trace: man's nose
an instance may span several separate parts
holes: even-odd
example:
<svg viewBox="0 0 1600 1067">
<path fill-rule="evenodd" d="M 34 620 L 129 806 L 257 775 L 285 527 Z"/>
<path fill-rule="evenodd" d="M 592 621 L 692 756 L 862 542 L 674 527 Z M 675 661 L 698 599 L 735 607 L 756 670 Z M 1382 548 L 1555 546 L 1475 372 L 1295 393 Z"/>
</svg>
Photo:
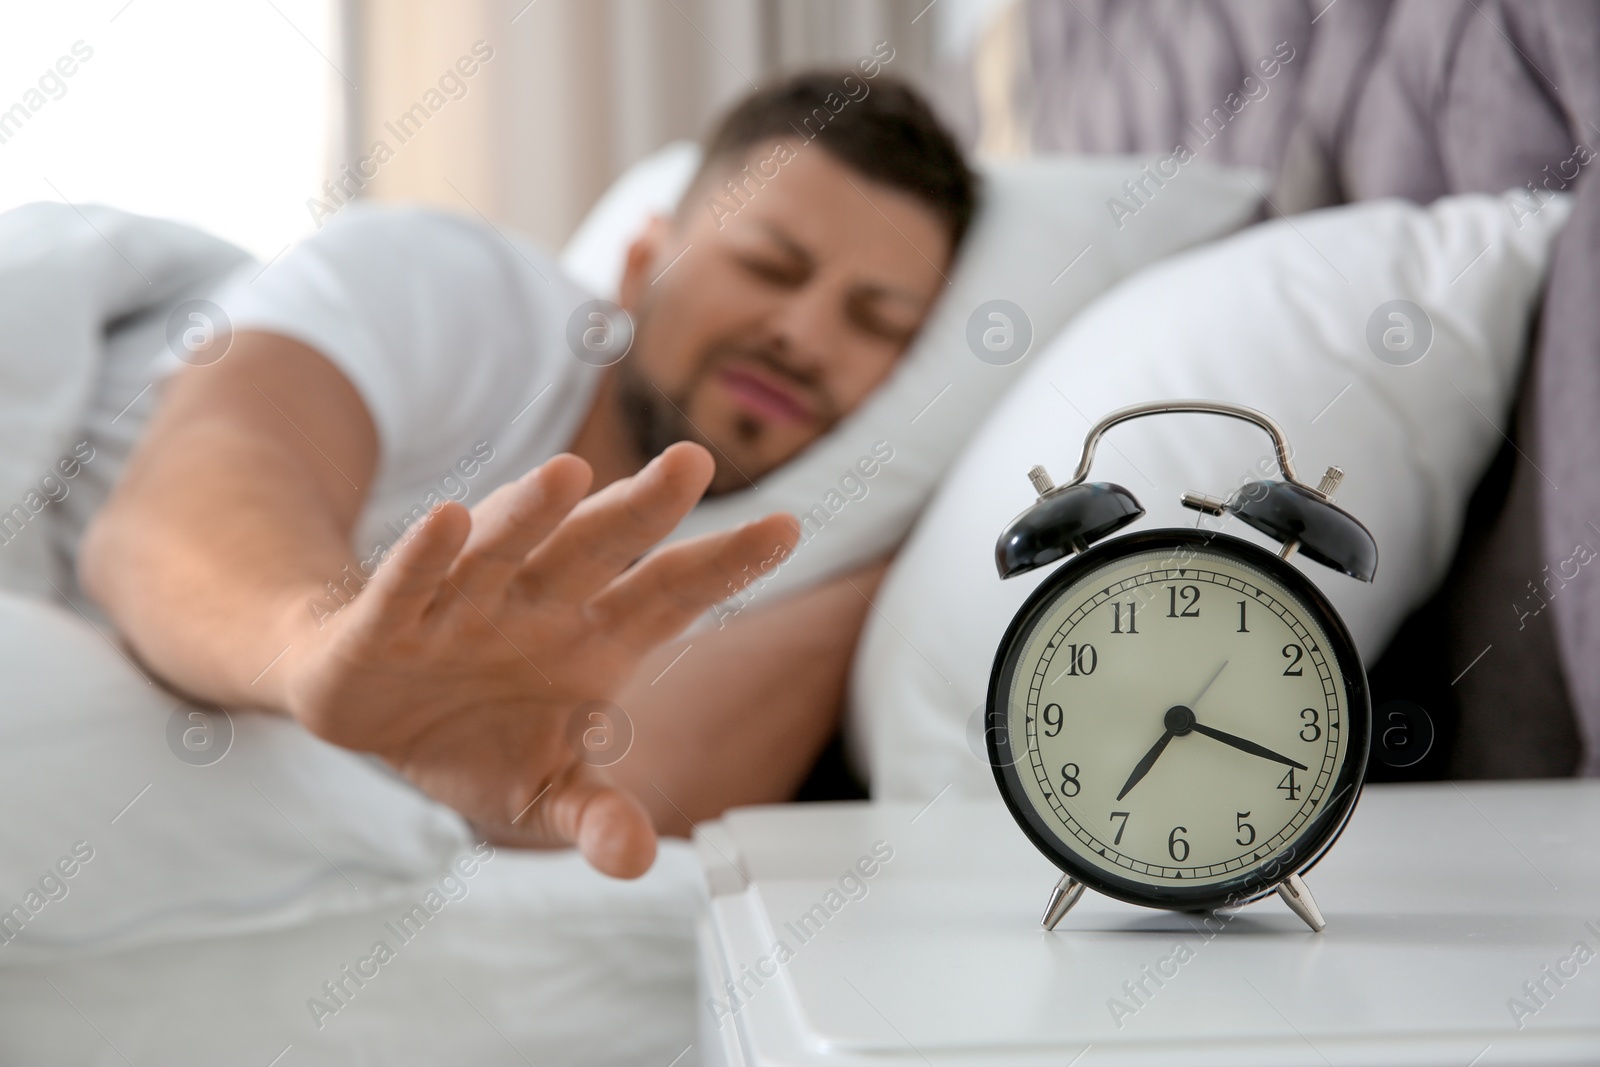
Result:
<svg viewBox="0 0 1600 1067">
<path fill-rule="evenodd" d="M 841 298 L 823 284 L 810 284 L 795 292 L 786 302 L 776 318 L 775 331 L 785 355 L 785 362 L 801 373 L 815 374 L 821 369 L 830 353 L 837 352 L 843 339 L 844 327 Z"/>
</svg>

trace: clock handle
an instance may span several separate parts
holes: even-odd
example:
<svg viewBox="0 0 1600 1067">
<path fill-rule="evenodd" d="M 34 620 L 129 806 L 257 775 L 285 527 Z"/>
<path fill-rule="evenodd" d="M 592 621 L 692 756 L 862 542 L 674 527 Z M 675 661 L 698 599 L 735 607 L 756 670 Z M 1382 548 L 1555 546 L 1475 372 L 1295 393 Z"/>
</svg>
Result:
<svg viewBox="0 0 1600 1067">
<path fill-rule="evenodd" d="M 1151 415 L 1174 413 L 1208 414 L 1224 416 L 1252 423 L 1267 432 L 1273 442 L 1276 460 L 1284 480 L 1310 490 L 1314 488 L 1298 481 L 1292 464 L 1290 447 L 1285 433 L 1276 421 L 1259 410 L 1240 405 L 1217 401 L 1188 399 L 1153 402 L 1128 406 L 1112 412 L 1091 428 L 1086 437 L 1078 466 L 1073 477 L 1063 488 L 1083 483 L 1088 477 L 1098 441 L 1110 428 L 1124 421 Z"/>
<path fill-rule="evenodd" d="M 1277 886 L 1277 893 L 1295 914 L 1307 924 L 1313 932 L 1322 932 L 1327 924 L 1302 878 L 1297 874 L 1292 874 Z"/>
<path fill-rule="evenodd" d="M 1085 888 L 1084 884 L 1064 874 L 1052 892 L 1042 920 L 1044 930 L 1051 931 L 1081 898 Z"/>
</svg>

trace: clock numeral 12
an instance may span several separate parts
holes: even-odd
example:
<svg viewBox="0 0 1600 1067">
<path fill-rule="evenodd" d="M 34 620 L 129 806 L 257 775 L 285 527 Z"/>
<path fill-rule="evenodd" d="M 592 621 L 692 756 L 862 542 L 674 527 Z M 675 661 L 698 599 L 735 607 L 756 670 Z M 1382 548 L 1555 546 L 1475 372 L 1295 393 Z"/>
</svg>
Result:
<svg viewBox="0 0 1600 1067">
<path fill-rule="evenodd" d="M 1169 598 L 1169 611 L 1166 617 L 1173 618 L 1188 618 L 1199 617 L 1198 602 L 1200 595 L 1200 591 L 1197 586 L 1190 585 L 1181 586 L 1168 586 Z M 1184 603 L 1183 610 L 1179 610 L 1178 602 L 1180 597 Z"/>
<path fill-rule="evenodd" d="M 1113 634 L 1137 634 L 1136 623 L 1136 601 L 1129 601 L 1127 605 L 1128 611 L 1127 615 L 1128 627 L 1126 631 L 1121 628 L 1122 614 L 1120 610 L 1123 605 L 1119 602 L 1113 602 Z"/>
</svg>

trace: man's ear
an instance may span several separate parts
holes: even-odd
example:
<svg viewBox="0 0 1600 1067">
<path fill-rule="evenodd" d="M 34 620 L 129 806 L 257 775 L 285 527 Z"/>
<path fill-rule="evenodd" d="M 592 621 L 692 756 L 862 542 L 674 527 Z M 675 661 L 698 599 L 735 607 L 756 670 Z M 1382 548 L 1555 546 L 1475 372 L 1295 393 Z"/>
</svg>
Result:
<svg viewBox="0 0 1600 1067">
<path fill-rule="evenodd" d="M 652 279 L 661 255 L 669 240 L 672 228 L 672 219 L 654 214 L 640 233 L 629 246 L 619 289 L 619 301 L 622 307 L 631 312 L 638 309 L 644 291 Z"/>
</svg>

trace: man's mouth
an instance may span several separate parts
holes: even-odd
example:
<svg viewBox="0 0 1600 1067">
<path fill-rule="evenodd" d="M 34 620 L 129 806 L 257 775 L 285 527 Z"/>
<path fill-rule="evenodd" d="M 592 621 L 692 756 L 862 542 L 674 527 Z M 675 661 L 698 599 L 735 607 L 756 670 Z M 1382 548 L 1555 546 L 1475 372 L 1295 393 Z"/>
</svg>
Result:
<svg viewBox="0 0 1600 1067">
<path fill-rule="evenodd" d="M 744 366 L 727 366 L 718 371 L 718 380 L 740 406 L 750 413 L 770 421 L 784 423 L 810 422 L 814 417 L 813 407 L 797 390 L 761 369 Z"/>
</svg>

